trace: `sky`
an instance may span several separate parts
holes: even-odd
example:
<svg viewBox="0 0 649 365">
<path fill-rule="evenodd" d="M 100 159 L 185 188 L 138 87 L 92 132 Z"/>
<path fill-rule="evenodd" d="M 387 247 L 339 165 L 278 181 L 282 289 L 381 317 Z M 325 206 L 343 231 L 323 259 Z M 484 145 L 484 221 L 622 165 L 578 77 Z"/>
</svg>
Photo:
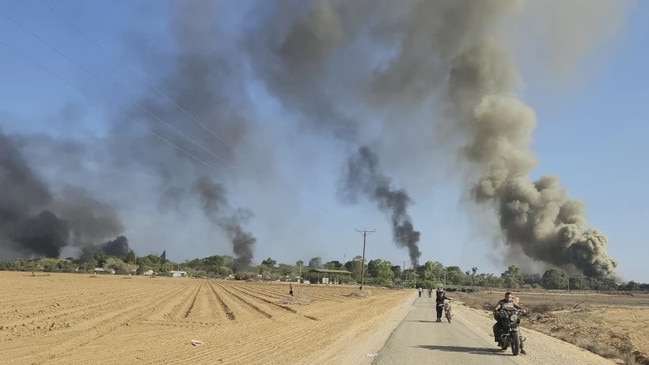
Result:
<svg viewBox="0 0 649 365">
<path fill-rule="evenodd" d="M 610 276 L 649 283 L 647 231 L 649 170 L 644 161 L 649 149 L 644 140 L 649 133 L 648 70 L 649 3 L 628 1 L 377 1 L 166 1 L 0 0 L 0 258 L 74 256 L 124 235 L 137 255 L 162 254 L 176 262 L 214 255 L 233 255 L 240 265 L 257 264 L 268 257 L 287 265 L 321 256 L 322 261 L 348 261 L 361 254 L 366 230 L 366 259 L 381 258 L 406 267 L 430 261 L 498 275 L 513 264 L 530 273 L 560 266 L 574 275 Z"/>
</svg>

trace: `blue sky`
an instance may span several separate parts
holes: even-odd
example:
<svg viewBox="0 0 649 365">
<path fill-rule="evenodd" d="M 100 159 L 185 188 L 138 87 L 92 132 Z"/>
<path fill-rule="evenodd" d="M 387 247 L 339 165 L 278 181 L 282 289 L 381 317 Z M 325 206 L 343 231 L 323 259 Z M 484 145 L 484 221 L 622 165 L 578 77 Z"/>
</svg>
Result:
<svg viewBox="0 0 649 365">
<path fill-rule="evenodd" d="M 383 258 L 400 265 L 409 261 L 408 252 L 392 243 L 390 221 L 369 201 L 346 205 L 336 198 L 343 163 L 350 149 L 341 141 L 303 127 L 295 110 L 289 110 L 264 82 L 253 77 L 250 64 L 225 64 L 247 78 L 228 83 L 227 104 L 241 115 L 255 133 L 233 132 L 226 137 L 233 149 L 221 146 L 193 121 L 185 119 L 187 131 L 198 142 L 211 140 L 216 155 L 224 156 L 229 167 L 209 159 L 209 166 L 198 164 L 148 133 L 142 124 L 127 122 L 126 114 L 133 111 L 133 100 L 153 91 L 142 80 L 161 86 L 171 65 L 161 55 L 178 51 L 169 23 L 173 6 L 157 1 L 0 1 L 0 124 L 2 133 L 24 137 L 24 155 L 55 191 L 66 184 L 82 185 L 96 197 L 116 207 L 132 249 L 142 255 L 166 249 L 168 258 L 176 261 L 232 252 L 221 229 L 209 223 L 197 202 L 181 202 L 175 210 L 160 207 L 158 171 L 170 172 L 174 181 L 191 172 L 212 174 L 225 180 L 230 205 L 254 211 L 254 215 L 243 227 L 255 235 L 254 262 L 270 257 L 286 264 L 321 256 L 323 261 L 348 260 L 362 253 L 362 236 L 355 229 L 377 230 L 368 236 L 366 255 L 370 258 Z M 649 37 L 649 3 L 637 2 L 625 16 L 622 24 L 573 63 L 569 74 L 554 72 L 552 62 L 531 57 L 526 46 L 514 50 L 523 82 L 521 99 L 534 110 L 538 119 L 531 147 L 540 162 L 532 177 L 548 174 L 558 175 L 572 197 L 584 201 L 590 225 L 604 232 L 609 239 L 608 254 L 618 262 L 618 274 L 626 280 L 649 282 L 647 230 L 649 170 L 644 160 L 649 154 L 649 146 L 643 141 L 648 136 L 649 50 L 644 45 Z M 381 159 L 394 184 L 407 190 L 414 202 L 408 212 L 416 229 L 421 231 L 421 263 L 429 260 L 500 274 L 511 263 L 502 261 L 503 246 L 493 242 L 482 225 L 489 226 L 496 218 L 477 216 L 467 202 L 467 187 L 455 172 L 453 154 L 434 147 L 429 151 L 404 160 L 388 153 Z M 256 7 L 255 2 L 223 2 L 213 10 L 221 25 L 216 43 L 225 49 L 234 49 L 246 31 L 257 26 L 246 18 L 246 11 L 253 8 L 261 21 L 272 6 Z M 146 165 L 124 163 L 129 159 L 113 159 L 104 142 L 123 129 L 131 137 L 155 140 L 152 151 L 141 145 L 140 153 L 166 157 Z M 85 147 L 80 166 L 56 158 L 59 151 L 35 141 L 45 134 L 55 146 L 71 140 Z M 362 124 L 366 140 L 384 151 L 391 151 L 390 126 Z M 415 143 L 402 148 L 415 151 L 426 146 Z M 412 117 L 427 119 L 425 106 Z M 155 97 L 157 104 L 170 109 L 165 98 Z M 430 129 L 408 131 L 402 133 L 433 134 Z M 382 118 L 364 109 L 357 114 Z M 349 108 L 368 108 L 349 101 Z M 332 93 L 341 92 L 337 85 L 329 85 Z M 374 57 L 386 57 L 378 51 Z"/>
</svg>

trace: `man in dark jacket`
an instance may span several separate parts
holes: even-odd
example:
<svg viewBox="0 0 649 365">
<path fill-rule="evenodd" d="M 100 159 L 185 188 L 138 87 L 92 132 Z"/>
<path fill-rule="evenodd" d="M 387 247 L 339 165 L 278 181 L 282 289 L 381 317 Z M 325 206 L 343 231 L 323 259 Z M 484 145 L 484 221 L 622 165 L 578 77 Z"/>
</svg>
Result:
<svg viewBox="0 0 649 365">
<path fill-rule="evenodd" d="M 442 314 L 444 307 L 444 301 L 447 300 L 452 300 L 452 298 L 447 297 L 444 290 L 442 288 L 438 288 L 436 292 L 436 304 L 437 322 L 441 322 Z"/>
<path fill-rule="evenodd" d="M 493 312 L 494 318 L 497 322 L 493 325 L 493 330 L 495 341 L 500 345 L 500 335 L 503 328 L 502 319 L 498 315 L 499 310 L 502 308 L 511 307 L 516 308 L 520 310 L 525 314 L 525 310 L 518 304 L 518 299 L 513 296 L 511 292 L 505 292 L 505 298 L 499 301 L 494 308 Z M 525 354 L 525 351 L 521 349 L 521 353 Z"/>
</svg>

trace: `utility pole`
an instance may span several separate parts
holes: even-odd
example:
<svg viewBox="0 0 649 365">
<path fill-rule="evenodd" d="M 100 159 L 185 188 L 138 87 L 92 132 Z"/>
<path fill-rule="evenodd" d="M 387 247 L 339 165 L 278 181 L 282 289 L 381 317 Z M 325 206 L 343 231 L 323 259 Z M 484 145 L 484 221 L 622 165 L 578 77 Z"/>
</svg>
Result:
<svg viewBox="0 0 649 365">
<path fill-rule="evenodd" d="M 361 230 L 356 229 L 357 232 L 362 233 L 363 233 L 363 249 L 362 253 L 361 272 L 361 283 L 360 288 L 361 292 L 363 290 L 364 280 L 364 267 L 365 257 L 366 239 L 368 234 L 371 233 L 375 232 L 375 230 L 370 231 L 366 230 L 367 229 L 361 231 Z"/>
</svg>

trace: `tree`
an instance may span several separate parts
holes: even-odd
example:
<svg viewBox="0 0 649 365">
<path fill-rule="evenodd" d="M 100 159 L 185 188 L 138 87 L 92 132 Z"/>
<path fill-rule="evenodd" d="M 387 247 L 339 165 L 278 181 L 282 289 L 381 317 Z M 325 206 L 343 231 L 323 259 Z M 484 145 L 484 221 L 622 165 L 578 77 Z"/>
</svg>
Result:
<svg viewBox="0 0 649 365">
<path fill-rule="evenodd" d="M 370 260 L 367 265 L 366 277 L 377 277 L 380 269 L 380 266 L 383 261 L 384 260 L 378 259 L 374 260 Z"/>
<path fill-rule="evenodd" d="M 106 260 L 104 268 L 111 269 L 115 270 L 115 273 L 120 274 L 127 274 L 129 269 L 126 264 L 122 259 L 115 257 L 109 256 Z"/>
<path fill-rule="evenodd" d="M 503 280 L 505 285 L 509 288 L 519 288 L 524 282 L 522 274 L 520 272 L 518 267 L 512 264 L 505 272 L 500 275 Z"/>
<path fill-rule="evenodd" d="M 535 286 L 542 285 L 543 285 L 543 280 L 541 275 L 537 273 L 525 273 L 527 274 L 522 274 L 524 280 L 524 284 L 532 286 L 537 285 Z"/>
<path fill-rule="evenodd" d="M 133 265 L 136 261 L 136 257 L 135 254 L 133 250 L 129 250 L 124 261 L 128 263 L 132 263 Z"/>
<path fill-rule="evenodd" d="M 451 266 L 446 269 L 446 281 L 445 285 L 463 285 L 465 281 L 465 273 L 462 271 L 460 267 L 456 266 Z"/>
<path fill-rule="evenodd" d="M 392 266 L 391 262 L 384 260 L 379 259 L 377 264 L 376 270 L 375 283 L 381 285 L 392 285 L 394 277 L 394 273 L 392 270 Z M 369 269 L 369 263 L 368 265 L 368 271 Z"/>
<path fill-rule="evenodd" d="M 261 264 L 256 267 L 257 269 L 257 273 L 261 275 L 263 276 L 261 277 L 265 277 L 266 275 L 270 270 L 268 266 L 264 264 Z"/>
<path fill-rule="evenodd" d="M 276 262 L 276 260 L 274 260 L 269 257 L 265 260 L 262 261 L 261 265 L 263 265 L 271 269 L 275 268 Z"/>
<path fill-rule="evenodd" d="M 401 266 L 397 265 L 395 265 L 391 267 L 391 269 L 393 272 L 393 278 L 401 278 L 403 273 Z"/>
<path fill-rule="evenodd" d="M 546 271 L 542 276 L 542 283 L 545 289 L 564 289 L 568 287 L 568 276 L 565 271 L 560 269 L 553 268 Z"/>
<path fill-rule="evenodd" d="M 324 265 L 325 268 L 335 270 L 339 270 L 344 269 L 344 265 L 338 261 L 334 260 L 326 263 Z"/>
<path fill-rule="evenodd" d="M 361 272 L 363 267 L 362 262 L 362 257 L 360 256 L 355 256 L 352 260 L 345 263 L 345 269 L 351 272 L 354 279 L 359 282 L 361 281 Z"/>
<path fill-rule="evenodd" d="M 60 271 L 58 267 L 59 260 L 55 258 L 44 258 L 40 260 L 40 263 L 43 269 L 43 271 L 48 272 L 56 272 Z"/>
<path fill-rule="evenodd" d="M 426 280 L 431 281 L 437 282 L 438 276 L 438 271 L 435 263 L 431 261 L 424 262 L 422 274 L 422 279 Z"/>
<path fill-rule="evenodd" d="M 473 287 L 475 284 L 475 279 L 478 269 L 477 267 L 472 267 L 471 270 L 471 286 Z"/>
<path fill-rule="evenodd" d="M 282 276 L 287 276 L 291 275 L 294 271 L 294 267 L 290 265 L 280 263 L 277 268 L 276 271 Z"/>
<path fill-rule="evenodd" d="M 107 255 L 101 252 L 96 252 L 93 256 L 97 266 L 100 267 L 104 267 L 105 264 L 108 257 Z"/>
</svg>

